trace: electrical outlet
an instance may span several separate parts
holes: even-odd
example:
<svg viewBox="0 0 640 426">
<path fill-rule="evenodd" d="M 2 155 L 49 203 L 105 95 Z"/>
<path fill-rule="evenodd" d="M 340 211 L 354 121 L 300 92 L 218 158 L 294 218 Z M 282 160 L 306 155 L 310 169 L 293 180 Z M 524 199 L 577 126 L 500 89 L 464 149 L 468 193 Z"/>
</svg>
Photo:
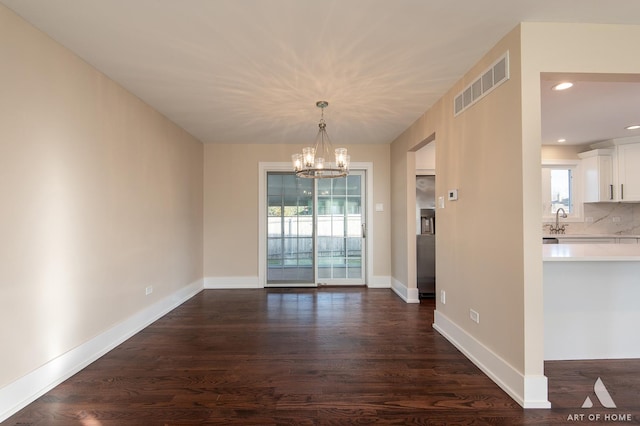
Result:
<svg viewBox="0 0 640 426">
<path fill-rule="evenodd" d="M 442 304 L 446 304 L 446 292 L 443 290 L 441 290 L 440 295 L 440 301 Z"/>
<path fill-rule="evenodd" d="M 479 313 L 472 309 L 470 309 L 470 319 L 479 324 Z"/>
<path fill-rule="evenodd" d="M 617 223 L 619 223 L 621 220 L 622 219 L 618 216 L 613 216 L 612 218 L 612 222 Z"/>
<path fill-rule="evenodd" d="M 145 287 L 145 295 L 148 295 L 152 293 L 153 291 L 153 287 L 152 285 Z"/>
<path fill-rule="evenodd" d="M 592 217 L 585 217 L 585 222 L 588 223 L 592 223 L 594 222 L 594 218 Z"/>
</svg>

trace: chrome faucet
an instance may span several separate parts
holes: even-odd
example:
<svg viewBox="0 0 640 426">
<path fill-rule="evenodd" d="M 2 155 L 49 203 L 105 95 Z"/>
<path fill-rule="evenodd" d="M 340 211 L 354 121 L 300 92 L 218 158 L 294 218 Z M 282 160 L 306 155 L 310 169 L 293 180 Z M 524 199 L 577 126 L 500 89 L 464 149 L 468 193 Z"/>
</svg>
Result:
<svg viewBox="0 0 640 426">
<path fill-rule="evenodd" d="M 550 233 L 553 234 L 563 234 L 565 233 L 565 229 L 568 224 L 559 225 L 559 217 L 566 218 L 568 217 L 565 210 L 563 208 L 559 208 L 556 212 L 555 226 L 551 225 L 550 228 Z M 559 216 L 561 211 L 562 211 L 562 216 Z"/>
</svg>

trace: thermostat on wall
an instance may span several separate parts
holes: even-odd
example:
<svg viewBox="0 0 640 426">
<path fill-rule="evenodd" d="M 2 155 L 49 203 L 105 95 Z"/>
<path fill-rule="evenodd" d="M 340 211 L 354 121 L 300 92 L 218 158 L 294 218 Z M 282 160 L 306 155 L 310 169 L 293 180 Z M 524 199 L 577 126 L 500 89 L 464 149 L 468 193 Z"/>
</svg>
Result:
<svg viewBox="0 0 640 426">
<path fill-rule="evenodd" d="M 454 201 L 458 199 L 458 191 L 457 189 L 453 189 L 448 191 L 448 200 Z"/>
</svg>

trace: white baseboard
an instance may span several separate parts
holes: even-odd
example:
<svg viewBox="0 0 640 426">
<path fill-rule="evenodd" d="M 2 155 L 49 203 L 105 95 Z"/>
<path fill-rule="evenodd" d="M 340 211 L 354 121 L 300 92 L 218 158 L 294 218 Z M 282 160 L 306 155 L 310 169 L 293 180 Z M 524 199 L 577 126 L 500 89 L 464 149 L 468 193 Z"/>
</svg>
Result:
<svg viewBox="0 0 640 426">
<path fill-rule="evenodd" d="M 237 276 L 233 277 L 206 277 L 204 280 L 204 289 L 251 289 L 264 288 L 260 285 L 258 276 Z"/>
<path fill-rule="evenodd" d="M 367 287 L 370 288 L 391 288 L 391 277 L 389 276 L 373 276 L 369 281 L 368 279 Z"/>
<path fill-rule="evenodd" d="M 75 348 L 50 361 L 41 367 L 0 389 L 0 423 L 87 366 L 158 319 L 199 293 L 203 288 L 203 280 L 199 279 L 121 322 L 97 336 Z"/>
<path fill-rule="evenodd" d="M 420 303 L 419 297 L 419 293 L 417 288 L 409 288 L 402 283 L 395 279 L 396 278 L 391 277 L 391 287 L 394 292 L 407 303 Z"/>
<path fill-rule="evenodd" d="M 485 346 L 443 314 L 436 310 L 434 314 L 435 319 L 433 327 L 458 349 L 519 404 L 524 408 L 550 408 L 551 406 L 548 400 L 548 385 L 546 376 L 542 375 L 524 375 L 517 370 L 498 355 Z"/>
</svg>

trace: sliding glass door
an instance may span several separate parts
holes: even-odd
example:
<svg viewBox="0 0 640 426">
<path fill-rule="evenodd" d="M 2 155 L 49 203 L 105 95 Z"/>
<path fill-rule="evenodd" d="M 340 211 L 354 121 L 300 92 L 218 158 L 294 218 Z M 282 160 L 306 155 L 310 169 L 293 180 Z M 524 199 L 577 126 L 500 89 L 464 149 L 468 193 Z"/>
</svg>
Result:
<svg viewBox="0 0 640 426">
<path fill-rule="evenodd" d="M 353 171 L 346 178 L 310 180 L 296 177 L 293 173 L 267 172 L 267 286 L 300 285 L 361 285 L 365 283 L 365 241 L 366 233 L 364 191 L 364 171 Z"/>
</svg>

